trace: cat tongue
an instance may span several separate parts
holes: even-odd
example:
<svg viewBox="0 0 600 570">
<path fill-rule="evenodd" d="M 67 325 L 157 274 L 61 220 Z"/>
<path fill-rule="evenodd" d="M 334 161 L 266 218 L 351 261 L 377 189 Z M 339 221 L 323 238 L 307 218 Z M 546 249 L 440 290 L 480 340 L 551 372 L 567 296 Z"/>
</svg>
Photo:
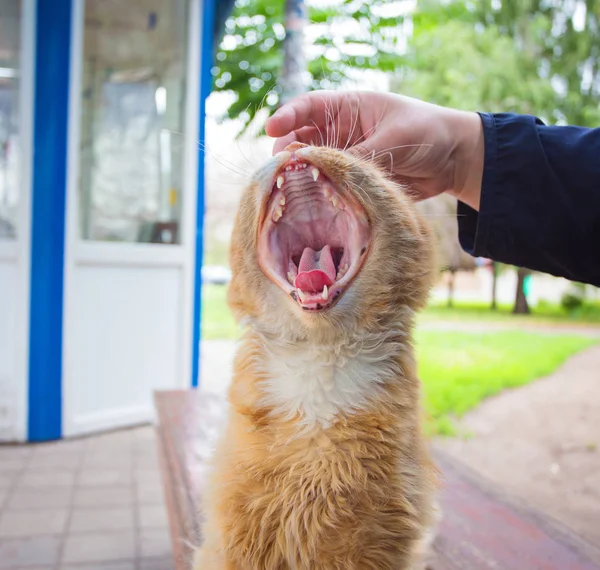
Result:
<svg viewBox="0 0 600 570">
<path fill-rule="evenodd" d="M 299 263 L 297 276 L 295 280 L 295 287 L 305 292 L 321 292 L 325 286 L 331 286 L 335 280 L 336 272 L 330 246 L 326 245 L 321 251 L 315 251 L 307 246 L 304 250 Z"/>
</svg>

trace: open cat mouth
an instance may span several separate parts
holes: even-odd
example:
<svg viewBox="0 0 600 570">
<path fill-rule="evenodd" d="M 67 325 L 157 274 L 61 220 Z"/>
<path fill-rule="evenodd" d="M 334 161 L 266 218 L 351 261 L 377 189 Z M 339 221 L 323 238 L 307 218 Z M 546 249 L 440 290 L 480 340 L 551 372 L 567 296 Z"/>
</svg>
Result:
<svg viewBox="0 0 600 570">
<path fill-rule="evenodd" d="M 259 262 L 264 273 L 287 293 L 305 310 L 320 311 L 333 305 L 359 272 L 369 247 L 370 229 L 365 211 L 355 199 L 335 186 L 319 168 L 304 159 L 298 159 L 293 155 L 292 159 L 285 163 L 276 174 L 272 190 L 263 208 L 263 215 L 259 232 L 258 248 Z"/>
</svg>

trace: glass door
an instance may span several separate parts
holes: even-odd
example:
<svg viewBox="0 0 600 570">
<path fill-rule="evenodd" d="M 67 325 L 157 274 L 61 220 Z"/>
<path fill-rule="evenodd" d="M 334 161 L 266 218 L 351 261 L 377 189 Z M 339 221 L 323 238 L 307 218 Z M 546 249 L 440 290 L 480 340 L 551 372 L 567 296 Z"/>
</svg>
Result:
<svg viewBox="0 0 600 570">
<path fill-rule="evenodd" d="M 20 65 L 21 25 L 21 0 L 0 0 L 0 240 L 15 240 L 17 236 L 21 160 L 20 153 L 19 126 Z"/>
<path fill-rule="evenodd" d="M 63 389 L 65 396 L 64 431 L 67 436 L 139 422 L 152 417 L 152 391 L 190 386 L 196 221 L 200 8 L 200 0 L 87 0 L 74 3 L 69 162 L 72 166 L 67 195 L 67 248 L 65 258 L 65 313 Z"/>
<path fill-rule="evenodd" d="M 152 0 L 86 0 L 85 7 L 81 104 L 81 129 L 79 199 L 80 235 L 84 240 L 117 242 L 180 243 L 184 155 L 184 125 L 187 85 L 186 78 L 189 8 L 187 0 L 162 1 Z"/>
</svg>

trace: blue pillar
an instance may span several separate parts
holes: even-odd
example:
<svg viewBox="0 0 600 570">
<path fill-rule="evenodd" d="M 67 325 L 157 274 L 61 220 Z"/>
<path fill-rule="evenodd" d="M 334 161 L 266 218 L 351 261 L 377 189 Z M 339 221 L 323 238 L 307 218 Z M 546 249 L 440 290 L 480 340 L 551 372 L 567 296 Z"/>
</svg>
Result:
<svg viewBox="0 0 600 570">
<path fill-rule="evenodd" d="M 28 435 L 30 441 L 43 441 L 61 438 L 62 432 L 62 370 L 63 288 L 67 162 L 71 24 L 72 0 L 37 0 L 36 27 L 33 151 L 30 317 L 29 363 L 29 402 Z"/>
<path fill-rule="evenodd" d="M 202 281 L 201 272 L 203 261 L 203 236 L 205 205 L 205 109 L 206 99 L 210 94 L 212 87 L 212 80 L 211 69 L 213 65 L 213 61 L 215 30 L 215 0 L 204 0 L 202 8 L 202 14 L 200 70 L 199 111 L 198 138 L 200 142 L 198 154 L 198 185 L 197 189 L 196 238 L 195 278 L 194 283 L 194 305 L 192 346 L 192 374 L 191 383 L 192 387 L 197 387 L 199 383 L 199 363 L 201 334 L 202 288 Z"/>
</svg>

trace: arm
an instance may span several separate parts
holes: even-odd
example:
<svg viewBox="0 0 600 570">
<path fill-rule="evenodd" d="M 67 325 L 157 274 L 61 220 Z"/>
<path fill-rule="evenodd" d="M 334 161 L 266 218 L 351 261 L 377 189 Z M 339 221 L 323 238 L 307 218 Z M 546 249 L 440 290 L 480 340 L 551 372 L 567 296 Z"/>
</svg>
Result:
<svg viewBox="0 0 600 570">
<path fill-rule="evenodd" d="M 459 201 L 458 213 L 459 237 L 462 247 L 471 254 L 600 286 L 600 129 L 546 126 L 536 117 L 511 114 L 481 114 L 485 151 L 479 212 Z"/>
<path fill-rule="evenodd" d="M 600 129 L 546 126 L 535 117 L 511 114 L 481 114 L 464 112 L 397 95 L 369 92 L 338 92 L 316 91 L 301 96 L 284 106 L 267 121 L 266 132 L 276 138 L 275 153 L 294 140 L 317 145 L 322 136 L 331 145 L 367 156 L 373 153 L 396 181 L 408 186 L 417 199 L 425 199 L 445 191 L 459 200 L 458 222 L 461 245 L 469 253 L 600 286 Z"/>
</svg>

